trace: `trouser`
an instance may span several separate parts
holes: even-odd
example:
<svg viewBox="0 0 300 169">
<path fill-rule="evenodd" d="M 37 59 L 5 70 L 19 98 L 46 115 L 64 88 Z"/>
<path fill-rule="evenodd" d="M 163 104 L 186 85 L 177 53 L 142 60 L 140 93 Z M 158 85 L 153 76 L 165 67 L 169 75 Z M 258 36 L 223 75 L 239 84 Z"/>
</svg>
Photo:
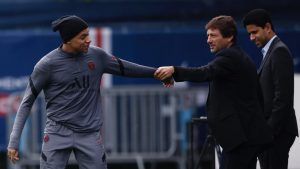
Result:
<svg viewBox="0 0 300 169">
<path fill-rule="evenodd" d="M 262 150 L 263 146 L 261 145 L 242 145 L 236 148 L 231 151 L 227 152 L 222 152 L 222 157 L 221 162 L 220 169 L 256 169 L 256 164 L 258 155 Z"/>
<path fill-rule="evenodd" d="M 286 133 L 282 132 L 275 138 L 270 147 L 259 156 L 259 160 L 261 168 L 264 169 L 287 169 L 288 167 L 288 163 L 289 153 L 290 149 L 293 144 L 295 140 L 295 135 L 289 134 L 291 133 Z"/>
<path fill-rule="evenodd" d="M 71 152 L 73 151 L 79 166 L 79 169 L 107 169 L 105 150 L 103 144 L 100 132 L 78 133 L 71 130 L 53 121 L 47 121 L 47 123 L 45 131 L 40 160 L 40 169 L 65 169 L 69 159 Z"/>
</svg>

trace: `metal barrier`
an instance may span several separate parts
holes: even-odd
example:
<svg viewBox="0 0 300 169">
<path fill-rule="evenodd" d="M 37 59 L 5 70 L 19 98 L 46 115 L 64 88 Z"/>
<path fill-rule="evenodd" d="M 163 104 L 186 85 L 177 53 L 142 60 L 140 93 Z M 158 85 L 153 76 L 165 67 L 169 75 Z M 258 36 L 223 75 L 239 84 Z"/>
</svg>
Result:
<svg viewBox="0 0 300 169">
<path fill-rule="evenodd" d="M 120 87 L 115 87 L 107 89 L 102 89 L 102 107 L 104 119 L 104 123 L 102 131 L 108 156 L 108 163 L 113 163 L 136 162 L 139 169 L 144 169 L 144 162 L 161 162 L 165 161 L 177 163 L 180 169 L 185 169 L 186 154 L 180 147 L 180 143 L 184 136 L 180 130 L 180 125 L 178 121 L 179 115 L 184 109 L 192 109 L 197 106 L 201 106 L 205 103 L 207 92 L 206 88 L 176 88 L 166 89 L 159 86 L 124 86 Z M 45 119 L 43 98 L 41 95 L 35 104 L 30 119 L 27 121 L 28 129 L 23 131 L 23 135 L 28 135 L 28 137 L 22 139 L 22 143 L 27 144 L 25 149 L 21 150 L 22 156 L 21 161 L 13 168 L 24 168 L 24 166 L 31 166 L 39 164 L 39 154 L 41 149 L 42 139 L 42 135 Z M 13 122 L 13 117 L 16 113 L 12 111 L 7 117 L 8 126 L 10 132 Z M 76 163 L 73 156 L 68 163 Z"/>
</svg>

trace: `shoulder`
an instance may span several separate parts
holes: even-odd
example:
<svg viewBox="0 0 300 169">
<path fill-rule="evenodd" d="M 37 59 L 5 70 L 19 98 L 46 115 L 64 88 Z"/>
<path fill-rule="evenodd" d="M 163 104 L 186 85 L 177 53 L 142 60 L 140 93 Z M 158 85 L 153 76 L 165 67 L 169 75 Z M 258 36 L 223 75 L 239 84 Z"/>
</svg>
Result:
<svg viewBox="0 0 300 169">
<path fill-rule="evenodd" d="M 87 55 L 92 58 L 99 63 L 104 64 L 108 62 L 111 57 L 112 56 L 101 48 L 96 46 L 90 46 L 89 50 Z"/>
<path fill-rule="evenodd" d="M 101 48 L 96 46 L 95 46 L 91 45 L 89 48 L 89 53 L 92 54 L 103 55 L 107 53 Z"/>
<path fill-rule="evenodd" d="M 287 58 L 291 59 L 292 57 L 292 55 L 289 49 L 286 44 L 279 39 L 278 40 L 274 42 L 274 46 L 270 52 L 271 52 L 271 57 L 272 59 L 281 58 Z"/>
<path fill-rule="evenodd" d="M 238 69 L 242 68 L 243 69 L 247 67 L 247 68 L 251 68 L 249 67 L 256 69 L 253 61 L 249 55 L 241 48 L 238 46 L 234 46 L 227 48 L 219 52 L 215 60 L 218 63 L 223 63 L 229 65 L 227 66 L 232 66 L 233 69 Z"/>
<path fill-rule="evenodd" d="M 221 56 L 232 57 L 243 54 L 243 52 L 241 48 L 237 46 L 231 46 L 233 47 L 225 48 L 219 51 L 216 55 L 217 56 Z"/>
<path fill-rule="evenodd" d="M 50 68 L 56 57 L 58 57 L 59 53 L 57 49 L 55 49 L 53 50 L 41 58 L 36 64 L 34 68 L 37 69 L 48 70 L 46 71 L 50 70 Z"/>
<path fill-rule="evenodd" d="M 281 51 L 285 51 L 290 53 L 288 46 L 279 38 L 278 37 L 274 39 L 272 51 L 271 52 Z"/>
<path fill-rule="evenodd" d="M 238 60 L 239 60 L 246 56 L 246 53 L 238 46 L 234 46 L 227 48 L 223 49 L 216 54 L 216 60 L 223 59 L 221 60 L 226 60 L 232 62 L 232 61 L 235 62 Z"/>
</svg>

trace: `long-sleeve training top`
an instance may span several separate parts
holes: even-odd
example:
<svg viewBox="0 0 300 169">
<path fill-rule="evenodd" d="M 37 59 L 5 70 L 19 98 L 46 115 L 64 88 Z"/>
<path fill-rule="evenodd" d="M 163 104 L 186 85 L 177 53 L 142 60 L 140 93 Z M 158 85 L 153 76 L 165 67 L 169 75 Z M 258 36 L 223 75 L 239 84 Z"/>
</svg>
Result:
<svg viewBox="0 0 300 169">
<path fill-rule="evenodd" d="M 99 47 L 90 46 L 88 52 L 79 54 L 76 55 L 64 52 L 60 47 L 52 51 L 43 57 L 35 66 L 30 78 L 22 101 L 18 111 L 10 138 L 8 148 L 13 148 L 17 149 L 22 131 L 33 104 L 41 90 L 43 90 L 45 97 L 47 118 L 59 123 L 76 132 L 87 132 L 98 131 L 102 125 L 100 89 L 101 79 L 103 73 L 107 73 L 116 75 L 132 77 L 153 77 L 154 73 L 156 69 L 151 67 L 144 66 L 129 62 L 115 57 L 107 53 Z"/>
</svg>

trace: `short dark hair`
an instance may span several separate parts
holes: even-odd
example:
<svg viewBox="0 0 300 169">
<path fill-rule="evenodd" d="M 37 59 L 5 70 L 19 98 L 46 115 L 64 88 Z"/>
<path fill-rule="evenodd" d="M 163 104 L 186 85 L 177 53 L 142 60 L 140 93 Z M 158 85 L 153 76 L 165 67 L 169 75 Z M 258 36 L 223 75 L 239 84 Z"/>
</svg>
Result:
<svg viewBox="0 0 300 169">
<path fill-rule="evenodd" d="M 218 29 L 222 35 L 222 36 L 226 38 L 229 37 L 233 36 L 233 43 L 236 43 L 237 39 L 237 28 L 236 23 L 232 17 L 230 16 L 221 15 L 216 17 L 215 17 L 210 20 L 205 26 L 206 31 L 207 30 L 212 28 L 213 29 Z"/>
<path fill-rule="evenodd" d="M 256 26 L 264 28 L 267 23 L 270 23 L 271 27 L 272 30 L 275 31 L 271 18 L 269 14 L 266 10 L 262 9 L 255 9 L 253 10 L 252 10 L 245 15 L 243 19 L 243 23 L 244 27 L 251 24 L 256 25 Z"/>
</svg>

